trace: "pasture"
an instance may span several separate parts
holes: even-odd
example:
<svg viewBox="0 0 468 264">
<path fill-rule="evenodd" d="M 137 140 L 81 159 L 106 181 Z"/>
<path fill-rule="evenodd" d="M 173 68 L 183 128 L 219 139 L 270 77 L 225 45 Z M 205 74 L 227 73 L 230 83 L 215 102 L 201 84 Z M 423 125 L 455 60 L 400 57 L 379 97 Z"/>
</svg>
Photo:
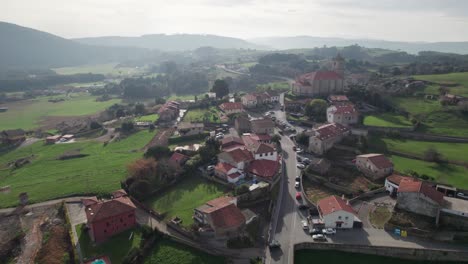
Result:
<svg viewBox="0 0 468 264">
<path fill-rule="evenodd" d="M 410 121 L 405 117 L 403 116 L 390 113 L 381 113 L 383 114 L 378 114 L 365 116 L 363 123 L 368 126 L 385 127 L 393 127 L 402 128 L 406 127 L 410 128 L 412 125 Z"/>
<path fill-rule="evenodd" d="M 79 66 L 69 67 L 55 68 L 51 70 L 55 71 L 58 74 L 62 75 L 85 74 L 87 73 L 100 74 L 117 77 L 126 77 L 134 75 L 143 73 L 145 71 L 141 68 L 135 67 L 122 67 L 115 63 L 108 63 L 106 64 L 83 65 Z"/>
<path fill-rule="evenodd" d="M 464 96 L 468 96 L 468 72 L 463 72 L 459 73 L 438 74 L 428 75 L 418 75 L 412 76 L 418 80 L 424 80 L 433 82 L 443 86 L 447 85 L 451 93 Z M 429 91 L 431 94 L 434 89 L 430 89 Z"/>
<path fill-rule="evenodd" d="M 106 146 L 99 142 L 89 141 L 50 145 L 44 145 L 43 141 L 37 142 L 27 147 L 21 148 L 0 156 L 0 186 L 11 186 L 11 193 L 3 194 L 0 200 L 0 207 L 9 207 L 18 204 L 18 195 L 23 192 L 28 192 L 30 204 L 65 196 L 103 193 L 107 193 L 120 188 L 120 181 L 127 176 L 126 165 L 132 161 L 142 156 L 141 149 L 150 141 L 156 132 L 140 131 L 122 140 L 110 143 Z M 71 151 L 78 151 L 82 154 L 88 154 L 84 157 L 62 160 L 56 159 L 61 155 Z M 30 163 L 16 169 L 9 167 L 7 164 L 21 158 L 30 158 Z"/>
<path fill-rule="evenodd" d="M 138 122 L 155 122 L 159 119 L 159 115 L 157 114 L 150 114 L 148 115 L 140 116 L 135 118 L 135 121 Z"/>
<path fill-rule="evenodd" d="M 415 171 L 420 175 L 426 174 L 425 175 L 433 177 L 435 181 L 455 186 L 456 187 L 467 189 L 468 187 L 468 176 L 466 172 L 467 170 L 465 167 L 456 165 L 448 164 L 438 164 L 433 162 L 429 162 L 418 160 L 401 157 L 402 156 L 393 155 L 391 159 L 395 166 L 395 170 L 401 173 L 406 174 L 411 171 Z"/>
<path fill-rule="evenodd" d="M 399 108 L 401 108 L 413 115 L 424 114 L 439 111 L 443 111 L 444 107 L 440 103 L 438 100 L 433 100 L 425 99 L 421 97 L 394 97 L 390 99 L 392 103 Z"/>
<path fill-rule="evenodd" d="M 161 194 L 146 202 L 147 205 L 160 213 L 165 215 L 165 220 L 169 220 L 176 216 L 183 220 L 182 225 L 188 228 L 193 222 L 192 217 L 194 209 L 208 201 L 214 199 L 223 195 L 226 190 L 225 190 L 223 186 L 210 182 L 198 175 L 195 175 L 180 182 L 166 190 Z"/>
<path fill-rule="evenodd" d="M 225 263 L 225 257 L 211 255 L 193 248 L 191 248 L 168 239 L 162 239 L 157 242 L 155 247 L 146 259 L 145 258 L 144 264 L 151 264 L 155 263 L 162 264 L 187 264 L 191 263 L 204 264 L 220 264 Z"/>
<path fill-rule="evenodd" d="M 416 155 L 416 156 L 423 157 L 426 150 L 430 148 L 435 148 L 438 152 L 442 154 L 445 159 L 456 161 L 464 161 L 468 162 L 468 156 L 466 155 L 468 152 L 468 144 L 458 143 L 432 142 L 411 140 L 407 139 L 395 139 L 391 138 L 379 137 L 373 136 L 369 142 L 371 146 L 380 146 L 388 150 Z"/>
<path fill-rule="evenodd" d="M 216 107 L 209 107 L 211 108 L 206 108 L 202 109 L 202 108 L 188 110 L 186 114 L 183 119 L 183 121 L 188 122 L 206 122 L 204 121 L 215 123 L 221 123 L 220 114 L 220 110 Z"/>
<path fill-rule="evenodd" d="M 91 115 L 103 110 L 112 105 L 121 101 L 120 99 L 113 99 L 108 101 L 100 102 L 96 101 L 96 97 L 81 93 L 79 94 L 72 94 L 68 97 L 63 96 L 65 101 L 53 103 L 47 100 L 58 97 L 41 97 L 34 99 L 23 101 L 19 101 L 2 105 L 10 109 L 6 112 L 0 113 L 0 130 L 21 128 L 24 129 L 33 129 L 41 126 L 41 122 L 48 117 L 57 116 L 82 116 Z"/>
</svg>

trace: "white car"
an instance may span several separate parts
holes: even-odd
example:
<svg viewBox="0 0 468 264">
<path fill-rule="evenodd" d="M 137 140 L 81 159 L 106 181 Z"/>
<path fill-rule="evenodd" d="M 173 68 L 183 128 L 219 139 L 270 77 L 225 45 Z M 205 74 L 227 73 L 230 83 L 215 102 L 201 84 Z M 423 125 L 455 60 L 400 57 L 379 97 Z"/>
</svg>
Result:
<svg viewBox="0 0 468 264">
<path fill-rule="evenodd" d="M 302 220 L 302 227 L 304 230 L 308 230 L 309 228 L 309 226 L 306 220 Z"/>
<path fill-rule="evenodd" d="M 301 182 L 297 181 L 295 183 L 295 188 L 299 188 L 300 187 L 300 183 Z"/>
<path fill-rule="evenodd" d="M 296 154 L 297 153 L 299 154 L 303 152 L 303 149 L 299 148 L 297 148 L 296 150 Z"/>
<path fill-rule="evenodd" d="M 211 166 L 207 166 L 207 171 L 212 171 L 216 168 L 215 167 L 214 165 L 209 165 Z"/>
<path fill-rule="evenodd" d="M 461 193 L 457 193 L 457 197 L 463 199 L 468 199 L 468 195 L 464 195 L 466 194 L 459 192 Z"/>
<path fill-rule="evenodd" d="M 314 234 L 316 235 L 312 235 L 312 239 L 315 241 L 326 241 L 326 237 L 322 234 Z"/>
<path fill-rule="evenodd" d="M 336 234 L 336 229 L 330 228 L 325 228 L 327 229 L 323 229 L 322 232 L 323 234 L 330 235 Z"/>
<path fill-rule="evenodd" d="M 297 163 L 297 168 L 301 169 L 301 170 L 305 168 L 305 165 L 301 163 Z"/>
</svg>

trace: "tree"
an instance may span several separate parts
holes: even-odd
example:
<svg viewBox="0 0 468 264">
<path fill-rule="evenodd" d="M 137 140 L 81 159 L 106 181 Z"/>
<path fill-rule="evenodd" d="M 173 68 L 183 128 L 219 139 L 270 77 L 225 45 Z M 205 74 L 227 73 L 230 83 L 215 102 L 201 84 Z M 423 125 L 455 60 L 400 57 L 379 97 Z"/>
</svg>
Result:
<svg viewBox="0 0 468 264">
<path fill-rule="evenodd" d="M 144 157 L 147 158 L 153 158 L 157 160 L 158 160 L 164 157 L 168 157 L 171 153 L 170 149 L 168 147 L 162 146 L 155 146 L 151 147 L 145 152 Z"/>
<path fill-rule="evenodd" d="M 156 97 L 155 99 L 155 103 L 158 104 L 165 104 L 166 102 L 166 100 L 164 98 L 160 97 Z"/>
<path fill-rule="evenodd" d="M 136 103 L 134 111 L 136 113 L 134 114 L 141 115 L 145 114 L 145 106 L 142 104 L 137 104 Z"/>
<path fill-rule="evenodd" d="M 305 109 L 305 113 L 308 117 L 312 119 L 312 118 L 318 121 L 323 121 L 326 119 L 326 115 L 327 103 L 325 100 L 321 99 L 313 99 L 310 103 L 306 105 Z"/>
<path fill-rule="evenodd" d="M 433 147 L 429 147 L 424 153 L 424 159 L 427 161 L 436 162 L 440 162 L 442 158 L 442 157 L 441 153 L 435 148 Z"/>
<path fill-rule="evenodd" d="M 136 180 L 141 179 L 150 179 L 157 175 L 156 174 L 157 163 L 155 159 L 151 158 L 147 159 L 142 158 L 134 161 L 127 166 L 127 170 L 130 177 Z"/>
<path fill-rule="evenodd" d="M 213 88 L 212 86 L 211 92 L 212 92 L 216 93 L 216 97 L 218 98 L 222 98 L 227 95 L 229 94 L 229 87 L 228 83 L 224 80 L 217 79 L 214 83 Z"/>
<path fill-rule="evenodd" d="M 121 128 L 122 132 L 129 132 L 133 130 L 134 129 L 134 125 L 133 122 L 128 121 L 123 123 L 122 122 Z"/>
<path fill-rule="evenodd" d="M 90 129 L 93 129 L 91 130 L 102 128 L 102 125 L 100 124 L 96 121 L 92 121 L 90 124 Z"/>
<path fill-rule="evenodd" d="M 273 142 L 279 144 L 280 140 L 281 140 L 281 136 L 277 135 L 279 134 L 274 134 L 276 135 L 273 135 L 271 139 L 272 141 Z"/>
<path fill-rule="evenodd" d="M 297 134 L 296 138 L 296 142 L 302 145 L 307 146 L 309 145 L 309 136 L 308 136 L 304 133 L 301 133 Z"/>
<path fill-rule="evenodd" d="M 149 197 L 151 193 L 152 187 L 151 189 L 151 184 L 148 180 L 142 179 L 141 180 L 137 180 L 132 183 L 129 187 L 129 191 L 132 196 L 139 200 L 143 200 Z"/>
</svg>

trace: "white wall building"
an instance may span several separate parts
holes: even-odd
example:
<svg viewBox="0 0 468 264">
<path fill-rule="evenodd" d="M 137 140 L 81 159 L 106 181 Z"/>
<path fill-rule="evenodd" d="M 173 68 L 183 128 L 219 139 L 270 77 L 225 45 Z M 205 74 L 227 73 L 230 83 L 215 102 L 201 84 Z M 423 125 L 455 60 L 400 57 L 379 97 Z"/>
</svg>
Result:
<svg viewBox="0 0 468 264">
<path fill-rule="evenodd" d="M 336 196 L 329 196 L 329 197 L 319 200 L 317 204 L 318 210 L 321 218 L 326 228 L 339 228 L 346 229 L 353 228 L 356 215 L 354 210 L 346 199 L 340 198 Z"/>
</svg>

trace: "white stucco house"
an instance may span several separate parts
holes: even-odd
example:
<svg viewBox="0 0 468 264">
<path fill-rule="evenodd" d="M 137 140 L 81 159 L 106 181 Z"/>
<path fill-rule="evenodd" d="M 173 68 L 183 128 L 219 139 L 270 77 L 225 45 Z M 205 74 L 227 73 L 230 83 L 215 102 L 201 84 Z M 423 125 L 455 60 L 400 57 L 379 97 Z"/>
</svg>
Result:
<svg viewBox="0 0 468 264">
<path fill-rule="evenodd" d="M 317 204 L 318 210 L 321 218 L 326 228 L 335 228 L 348 229 L 354 227 L 354 223 L 357 218 L 354 210 L 346 199 L 335 196 L 329 196 L 329 197 L 319 200 Z"/>
</svg>

